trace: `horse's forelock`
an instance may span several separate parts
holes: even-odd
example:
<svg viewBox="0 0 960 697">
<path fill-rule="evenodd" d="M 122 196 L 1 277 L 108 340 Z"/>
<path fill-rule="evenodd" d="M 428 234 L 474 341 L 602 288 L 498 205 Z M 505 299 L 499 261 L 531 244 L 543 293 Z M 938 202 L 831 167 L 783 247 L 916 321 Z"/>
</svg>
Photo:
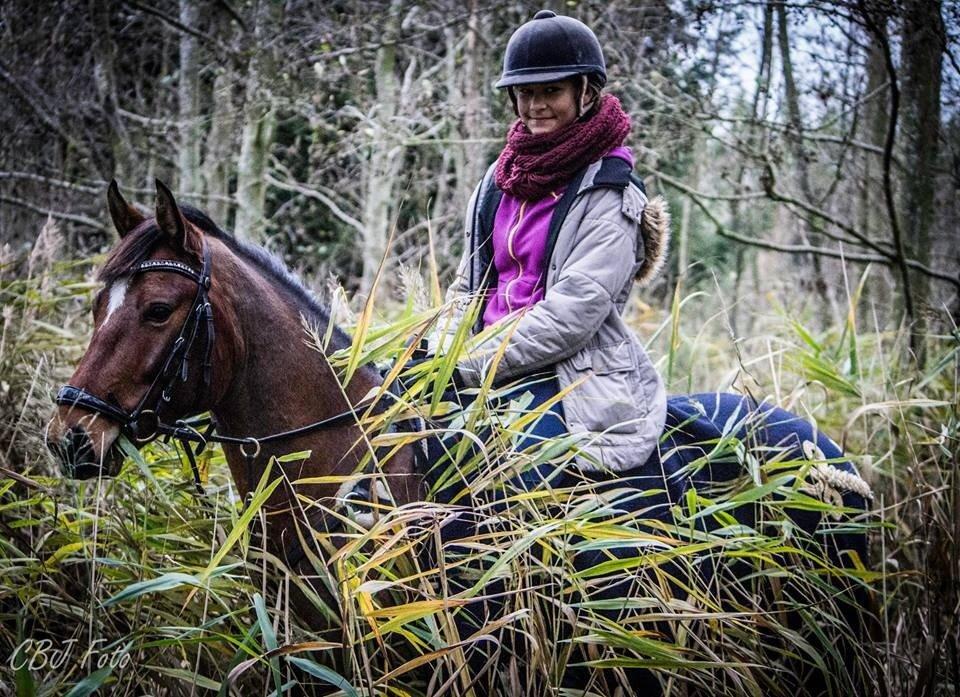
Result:
<svg viewBox="0 0 960 697">
<path fill-rule="evenodd" d="M 148 219 L 125 235 L 111 253 L 98 275 L 98 279 L 108 285 L 120 278 L 129 274 L 135 266 L 146 260 L 161 240 L 162 232 L 154 219 Z"/>
</svg>

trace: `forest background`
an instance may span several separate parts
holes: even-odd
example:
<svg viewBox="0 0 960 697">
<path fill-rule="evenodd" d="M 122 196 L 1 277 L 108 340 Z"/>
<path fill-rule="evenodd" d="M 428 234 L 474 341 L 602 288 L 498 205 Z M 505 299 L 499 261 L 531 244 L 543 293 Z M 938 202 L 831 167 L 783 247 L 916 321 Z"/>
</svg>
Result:
<svg viewBox="0 0 960 697">
<path fill-rule="evenodd" d="M 595 29 L 606 54 L 610 91 L 618 96 L 634 122 L 629 141 L 649 192 L 666 196 L 675 218 L 669 264 L 659 279 L 631 302 L 630 320 L 650 345 L 674 392 L 748 384 L 785 402 L 811 397 L 810 414 L 841 429 L 883 504 L 890 527 L 875 537 L 880 568 L 907 573 L 890 592 L 883 679 L 891 694 L 932 694 L 959 679 L 957 587 L 960 582 L 957 395 L 960 295 L 960 5 L 939 0 L 786 1 L 621 0 L 582 2 L 210 0 L 14 2 L 0 3 L 0 289 L 5 293 L 0 361 L 0 462 L 6 470 L 43 478 L 55 470 L 40 441 L 52 389 L 63 381 L 89 333 L 88 307 L 93 265 L 115 240 L 105 206 L 105 187 L 115 178 L 129 199 L 151 205 L 155 176 L 236 236 L 264 244 L 285 260 L 348 326 L 376 282 L 382 317 L 411 297 L 424 306 L 433 301 L 432 284 L 446 285 L 462 250 L 462 217 L 469 194 L 501 147 L 513 115 L 506 97 L 493 88 L 512 30 L 543 7 L 577 17 Z M 43 558 L 32 531 L 27 550 L 10 531 L 9 541 L 23 557 Z M 10 647 L 25 631 L 21 623 L 4 628 Z M 62 556 L 88 554 L 83 544 Z"/>
<path fill-rule="evenodd" d="M 0 226 L 9 253 L 23 254 L 49 215 L 61 225 L 65 249 L 76 255 L 103 249 L 113 239 L 104 213 L 103 188 L 115 177 L 131 199 L 150 199 L 155 176 L 239 237 L 265 243 L 322 287 L 332 277 L 352 295 L 367 292 L 393 233 L 387 279 L 402 265 L 418 268 L 430 230 L 444 280 L 460 251 L 463 210 L 473 188 L 502 145 L 512 114 L 508 99 L 494 88 L 508 36 L 540 6 L 530 3 L 188 2 L 5 3 L 0 20 L 0 84 L 5 94 L 0 116 Z M 630 141 L 649 188 L 670 198 L 676 221 L 670 272 L 643 298 L 661 308 L 682 275 L 687 289 L 718 286 L 729 296 L 734 329 L 749 334 L 740 299 L 773 292 L 796 308 L 815 306 L 831 317 L 843 301 L 843 268 L 859 274 L 867 263 L 874 267 L 865 289 L 887 324 L 903 318 L 921 323 L 945 311 L 957 315 L 958 60 L 951 32 L 960 31 L 956 4 L 935 2 L 675 2 L 546 3 L 589 23 L 605 48 L 611 91 L 619 96 L 634 123 Z"/>
</svg>

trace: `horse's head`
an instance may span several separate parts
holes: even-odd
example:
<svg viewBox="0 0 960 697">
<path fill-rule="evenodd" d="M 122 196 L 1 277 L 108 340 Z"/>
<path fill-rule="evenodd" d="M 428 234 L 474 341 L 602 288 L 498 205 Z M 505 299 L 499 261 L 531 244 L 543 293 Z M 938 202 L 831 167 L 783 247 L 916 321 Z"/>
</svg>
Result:
<svg viewBox="0 0 960 697">
<path fill-rule="evenodd" d="M 210 364 L 213 340 L 212 313 L 207 295 L 210 285 L 210 256 L 203 234 L 186 219 L 168 188 L 158 181 L 155 217 L 148 217 L 125 201 L 114 181 L 108 191 L 109 210 L 120 239 L 98 275 L 104 284 L 93 302 L 94 329 L 91 341 L 70 381 L 57 396 L 58 407 L 47 428 L 47 444 L 59 458 L 65 475 L 77 478 L 116 475 L 123 460 L 117 441 L 122 432 L 139 444 L 156 437 L 158 424 L 205 408 L 210 386 Z"/>
</svg>

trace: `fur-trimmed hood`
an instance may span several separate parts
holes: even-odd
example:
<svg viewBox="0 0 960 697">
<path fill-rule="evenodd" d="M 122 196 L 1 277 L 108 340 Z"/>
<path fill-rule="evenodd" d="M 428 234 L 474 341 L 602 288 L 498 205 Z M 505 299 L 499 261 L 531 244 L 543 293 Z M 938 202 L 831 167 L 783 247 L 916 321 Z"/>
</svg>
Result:
<svg viewBox="0 0 960 697">
<path fill-rule="evenodd" d="M 666 262 L 671 234 L 670 225 L 671 219 L 667 202 L 663 197 L 658 195 L 649 200 L 643 210 L 641 221 L 641 235 L 644 246 L 644 258 L 637 271 L 635 278 L 640 287 L 648 286 L 658 274 Z"/>
</svg>

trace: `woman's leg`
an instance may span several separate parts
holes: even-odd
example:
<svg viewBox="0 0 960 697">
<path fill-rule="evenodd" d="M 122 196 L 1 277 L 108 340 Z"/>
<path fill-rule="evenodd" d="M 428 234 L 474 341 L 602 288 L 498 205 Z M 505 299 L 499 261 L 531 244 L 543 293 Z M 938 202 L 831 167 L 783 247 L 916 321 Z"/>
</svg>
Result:
<svg viewBox="0 0 960 697">
<path fill-rule="evenodd" d="M 451 476 L 447 469 L 454 466 L 459 470 L 472 460 L 481 457 L 480 446 L 475 443 L 456 462 L 452 461 L 464 437 L 462 433 L 452 430 L 443 438 L 430 438 L 427 442 L 428 483 L 434 490 L 434 500 L 447 503 L 463 498 L 463 488 L 470 488 L 473 495 L 481 494 L 471 486 L 478 475 L 476 470 L 460 476 Z M 490 406 L 491 412 L 501 414 L 501 437 L 507 429 L 507 424 L 518 415 L 510 413 L 510 403 L 516 401 L 523 403 L 523 410 L 528 412 L 538 408 L 556 396 L 558 389 L 555 375 L 550 373 L 530 377 L 513 390 L 492 400 Z M 541 416 L 526 426 L 522 433 L 514 434 L 516 441 L 506 453 L 495 453 L 500 457 L 521 453 L 567 433 L 563 417 L 562 403 L 558 400 L 547 408 Z M 549 463 L 542 463 L 535 467 L 523 469 L 520 474 L 507 480 L 490 493 L 494 500 L 504 498 L 508 489 L 527 491 L 535 489 L 553 474 L 555 468 Z M 450 390 L 445 395 L 445 400 L 458 404 L 464 409 L 470 407 L 473 397 Z M 492 435 L 491 427 L 487 427 L 475 434 L 477 442 L 488 443 Z M 458 414 L 435 421 L 436 428 L 449 427 Z"/>
<path fill-rule="evenodd" d="M 542 415 L 526 427 L 522 433 L 518 435 L 516 444 L 511 448 L 511 452 L 519 454 L 541 446 L 567 434 L 562 404 L 558 399 L 543 411 Z M 530 378 L 522 385 L 500 399 L 498 407 L 506 408 L 512 400 L 523 400 L 527 394 L 532 395 L 532 401 L 523 407 L 524 411 L 532 411 L 540 408 L 551 399 L 555 398 L 559 390 L 556 375 L 552 374 Z M 503 495 L 511 495 L 509 489 L 515 489 L 519 491 L 533 491 L 555 475 L 557 469 L 551 462 L 547 461 L 532 467 L 524 467 L 518 475 L 507 480 L 503 489 L 497 489 Z"/>
<path fill-rule="evenodd" d="M 453 502 L 462 506 L 453 521 L 447 521 L 441 531 L 443 546 L 442 554 L 448 565 L 457 567 L 447 573 L 448 589 L 454 594 L 467 592 L 491 562 L 489 556 L 478 556 L 476 547 L 458 542 L 485 538 L 495 530 L 489 525 L 507 510 L 509 497 L 538 488 L 555 472 L 549 462 L 525 468 L 513 476 L 497 476 L 492 486 L 477 491 L 476 482 L 481 476 L 479 470 L 451 473 L 448 468 L 457 468 L 481 457 L 479 446 L 474 445 L 456 462 L 451 462 L 451 455 L 465 436 L 452 430 L 446 437 L 429 439 L 427 461 L 432 468 L 427 479 L 435 489 L 434 498 L 440 502 Z M 498 437 L 511 438 L 509 450 L 499 452 L 493 467 L 504 464 L 503 458 L 521 462 L 523 452 L 566 433 L 562 406 L 558 399 L 541 416 L 518 433 L 508 434 L 509 426 L 519 415 L 510 411 L 511 402 L 519 401 L 527 412 L 540 407 L 557 395 L 558 389 L 555 374 L 526 379 L 523 384 L 496 399 L 490 406 L 491 410 L 502 414 Z M 502 579 L 493 579 L 478 593 L 483 598 L 462 607 L 456 613 L 457 628 L 461 638 L 466 638 L 504 613 L 504 583 Z M 472 673 L 477 676 L 484 671 L 494 645 L 485 643 L 467 651 Z M 512 631 L 498 630 L 500 650 L 509 653 L 515 639 Z M 483 683 L 493 682 L 479 693 L 500 694 L 497 684 L 498 670 L 485 674 Z M 450 393 L 444 397 L 466 408 L 471 404 L 467 396 Z M 491 441 L 492 427 L 487 427 L 475 434 L 482 443 Z M 444 425 L 448 426 L 453 419 L 447 419 Z"/>
</svg>

